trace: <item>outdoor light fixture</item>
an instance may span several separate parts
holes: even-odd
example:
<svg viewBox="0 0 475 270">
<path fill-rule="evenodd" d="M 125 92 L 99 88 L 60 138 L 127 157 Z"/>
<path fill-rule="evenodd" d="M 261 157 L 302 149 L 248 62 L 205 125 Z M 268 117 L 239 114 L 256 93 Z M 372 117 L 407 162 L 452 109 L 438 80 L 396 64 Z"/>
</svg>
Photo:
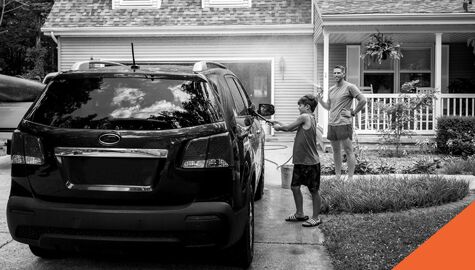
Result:
<svg viewBox="0 0 475 270">
<path fill-rule="evenodd" d="M 282 80 L 284 80 L 285 66 L 285 61 L 282 55 L 279 60 L 279 71 L 280 71 L 282 76 Z"/>
</svg>

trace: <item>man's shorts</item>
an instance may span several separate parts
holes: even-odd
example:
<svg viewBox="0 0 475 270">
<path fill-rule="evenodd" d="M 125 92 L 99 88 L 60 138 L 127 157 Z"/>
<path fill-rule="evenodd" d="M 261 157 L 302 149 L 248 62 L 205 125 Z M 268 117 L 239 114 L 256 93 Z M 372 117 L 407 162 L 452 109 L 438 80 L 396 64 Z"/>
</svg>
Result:
<svg viewBox="0 0 475 270">
<path fill-rule="evenodd" d="M 353 130 L 352 126 L 350 123 L 349 125 L 345 125 L 333 126 L 329 125 L 328 128 L 327 139 L 331 141 L 337 141 L 349 139 L 352 140 Z"/>
<path fill-rule="evenodd" d="M 313 192 L 319 190 L 320 184 L 320 163 L 318 164 L 312 165 L 294 164 L 293 171 L 291 186 L 297 186 L 304 185 L 308 187 L 309 191 Z"/>
</svg>

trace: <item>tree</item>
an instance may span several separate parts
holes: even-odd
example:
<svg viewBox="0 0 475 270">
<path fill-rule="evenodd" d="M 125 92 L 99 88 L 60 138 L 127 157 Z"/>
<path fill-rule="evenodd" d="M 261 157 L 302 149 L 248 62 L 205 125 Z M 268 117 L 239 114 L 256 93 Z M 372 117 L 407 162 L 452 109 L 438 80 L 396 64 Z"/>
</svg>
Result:
<svg viewBox="0 0 475 270">
<path fill-rule="evenodd" d="M 52 60 L 53 59 L 56 45 L 51 39 L 45 39 L 40 29 L 46 18 L 53 4 L 54 0 L 0 0 L 0 45 L 0 72 L 4 74 L 15 76 L 23 76 L 28 78 L 43 77 L 47 71 L 57 70 L 55 66 Z"/>
<path fill-rule="evenodd" d="M 395 146 L 395 152 L 396 156 L 401 156 L 399 151 L 401 144 L 401 138 L 405 136 L 410 137 L 415 133 L 407 127 L 413 124 L 419 116 L 417 115 L 417 111 L 422 108 L 431 107 L 435 98 L 435 91 L 431 91 L 421 94 L 413 94 L 413 96 L 409 96 L 408 93 L 414 93 L 415 85 L 420 81 L 416 80 L 414 81 L 404 83 L 401 89 L 401 93 L 394 103 L 388 103 L 380 102 L 377 104 L 383 113 L 382 117 L 386 118 L 386 126 L 379 131 L 381 140 L 385 144 L 391 144 Z"/>
</svg>

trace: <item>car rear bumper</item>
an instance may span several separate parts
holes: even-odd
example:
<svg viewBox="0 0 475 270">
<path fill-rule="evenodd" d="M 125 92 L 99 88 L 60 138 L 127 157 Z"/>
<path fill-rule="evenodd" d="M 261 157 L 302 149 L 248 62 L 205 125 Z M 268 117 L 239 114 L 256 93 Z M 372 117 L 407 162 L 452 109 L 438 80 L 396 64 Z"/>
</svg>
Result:
<svg viewBox="0 0 475 270">
<path fill-rule="evenodd" d="M 77 249 L 78 246 L 91 244 L 108 243 L 166 244 L 181 247 L 211 247 L 224 248 L 233 244 L 242 234 L 247 216 L 247 208 L 235 213 L 229 204 L 222 202 L 198 202 L 180 206 L 140 206 L 112 206 L 84 205 L 48 202 L 33 198 L 11 196 L 8 202 L 7 209 L 8 226 L 12 236 L 16 241 L 45 248 Z"/>
</svg>

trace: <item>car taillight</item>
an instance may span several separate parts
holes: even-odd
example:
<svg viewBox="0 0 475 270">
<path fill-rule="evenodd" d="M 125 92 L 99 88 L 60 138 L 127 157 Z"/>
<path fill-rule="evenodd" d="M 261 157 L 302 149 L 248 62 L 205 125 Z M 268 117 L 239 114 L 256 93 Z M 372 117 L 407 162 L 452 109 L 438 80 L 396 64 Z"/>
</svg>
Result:
<svg viewBox="0 0 475 270">
<path fill-rule="evenodd" d="M 232 159 L 232 152 L 230 139 L 228 132 L 223 134 L 210 136 L 191 140 L 185 148 L 185 153 L 183 158 L 182 167 L 187 169 L 198 168 L 216 168 L 229 167 Z"/>
<path fill-rule="evenodd" d="M 27 134 L 21 132 L 17 130 L 15 130 L 12 137 L 11 148 L 11 156 L 12 164 L 44 165 L 44 159 L 43 148 L 40 139 L 34 136 Z"/>
</svg>

